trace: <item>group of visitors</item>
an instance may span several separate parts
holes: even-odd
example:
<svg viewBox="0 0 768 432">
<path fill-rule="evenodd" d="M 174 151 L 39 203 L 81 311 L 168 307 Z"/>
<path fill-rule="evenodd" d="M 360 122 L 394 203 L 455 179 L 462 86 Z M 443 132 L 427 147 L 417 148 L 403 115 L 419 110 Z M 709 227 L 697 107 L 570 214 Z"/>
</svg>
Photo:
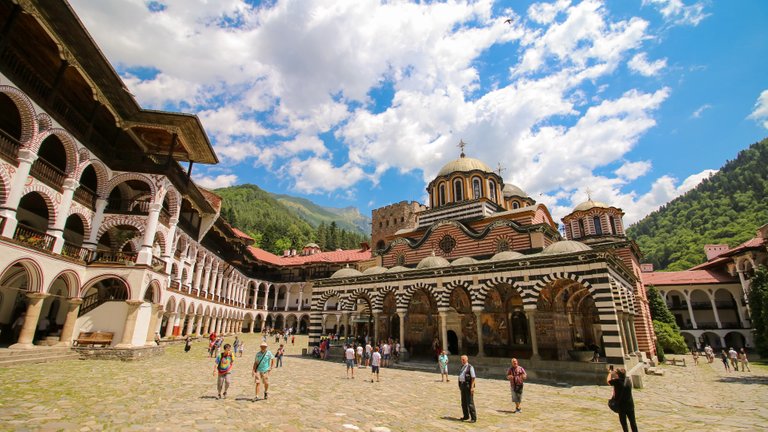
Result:
<svg viewBox="0 0 768 432">
<path fill-rule="evenodd" d="M 276 366 L 276 359 L 282 360 L 283 345 L 278 349 L 279 357 L 273 354 L 268 349 L 268 345 L 265 341 L 260 344 L 260 349 L 256 354 L 252 368 L 252 376 L 254 380 L 255 390 L 255 395 L 252 401 L 259 400 L 260 389 L 263 383 L 263 398 L 268 400 L 269 380 L 270 373 Z M 230 378 L 235 360 L 231 344 L 223 344 L 223 351 L 216 356 L 214 368 L 214 376 L 217 377 L 217 383 L 218 399 L 226 399 L 228 390 L 231 384 Z"/>
<path fill-rule="evenodd" d="M 739 372 L 739 364 L 741 364 L 741 370 L 742 372 L 746 371 L 751 372 L 746 352 L 742 347 L 738 353 L 733 347 L 730 347 L 728 352 L 721 350 L 721 359 L 724 365 L 726 372 L 730 372 L 732 367 L 734 372 Z"/>
</svg>

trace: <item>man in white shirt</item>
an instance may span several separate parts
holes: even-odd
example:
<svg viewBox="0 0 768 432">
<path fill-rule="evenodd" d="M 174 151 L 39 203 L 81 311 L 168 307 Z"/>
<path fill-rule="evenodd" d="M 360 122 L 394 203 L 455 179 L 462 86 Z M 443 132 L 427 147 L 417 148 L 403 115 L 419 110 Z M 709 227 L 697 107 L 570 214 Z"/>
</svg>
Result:
<svg viewBox="0 0 768 432">
<path fill-rule="evenodd" d="M 384 367 L 388 367 L 389 363 L 390 354 L 391 348 L 389 344 L 385 342 L 382 346 L 381 348 L 382 356 L 382 366 Z"/>
<path fill-rule="evenodd" d="M 363 347 L 362 345 L 358 345 L 356 349 L 357 359 L 358 367 L 363 367 Z"/>
<path fill-rule="evenodd" d="M 371 382 L 374 382 L 373 378 L 375 374 L 376 382 L 379 382 L 379 371 L 381 360 L 381 355 L 377 346 L 371 356 L 371 371 L 372 373 L 371 378 Z"/>
<path fill-rule="evenodd" d="M 371 354 L 373 350 L 371 345 L 369 344 L 371 343 L 367 343 L 365 347 L 365 367 L 368 367 L 370 364 Z"/>
<path fill-rule="evenodd" d="M 458 379 L 461 396 L 461 401 L 463 416 L 461 420 L 465 421 L 469 420 L 472 424 L 477 421 L 477 416 L 473 398 L 474 394 L 476 377 L 475 371 L 472 365 L 468 361 L 468 357 L 462 354 L 461 359 L 462 367 L 459 373 Z"/>
<path fill-rule="evenodd" d="M 355 351 L 351 345 L 347 345 L 345 351 L 346 371 L 347 379 L 349 379 L 351 374 L 351 378 L 354 379 L 354 375 Z"/>
</svg>

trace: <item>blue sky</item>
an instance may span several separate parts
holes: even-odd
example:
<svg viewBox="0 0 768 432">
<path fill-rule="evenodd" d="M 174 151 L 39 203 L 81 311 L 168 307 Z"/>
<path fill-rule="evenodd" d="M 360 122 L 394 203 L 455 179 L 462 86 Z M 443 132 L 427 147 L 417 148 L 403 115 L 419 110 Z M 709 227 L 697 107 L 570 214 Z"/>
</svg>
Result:
<svg viewBox="0 0 768 432">
<path fill-rule="evenodd" d="M 681 0 L 403 2 L 279 0 L 261 3 L 236 0 L 103 1 L 71 0 L 73 7 L 142 107 L 195 113 L 199 116 L 222 162 L 216 166 L 195 166 L 197 183 L 212 188 L 252 182 L 269 191 L 306 197 L 324 206 L 356 206 L 364 215 L 378 207 L 403 200 L 426 201 L 425 187 L 442 166 L 459 156 L 458 140 L 468 142 L 466 153 L 494 167 L 501 164 L 505 181 L 521 187 L 559 218 L 588 196 L 621 207 L 626 213 L 625 222 L 631 223 L 693 187 L 747 146 L 768 136 L 768 3 L 760 0 L 732 2 Z"/>
</svg>

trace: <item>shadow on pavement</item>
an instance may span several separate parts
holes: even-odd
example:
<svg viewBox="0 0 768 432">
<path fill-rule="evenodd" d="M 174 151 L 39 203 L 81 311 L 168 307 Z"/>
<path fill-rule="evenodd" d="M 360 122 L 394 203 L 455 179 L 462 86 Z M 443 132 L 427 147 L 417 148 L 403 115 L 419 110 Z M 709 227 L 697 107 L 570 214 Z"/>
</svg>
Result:
<svg viewBox="0 0 768 432">
<path fill-rule="evenodd" d="M 768 377 L 764 376 L 742 376 L 735 375 L 735 376 L 722 377 L 718 381 L 723 383 L 746 384 L 757 384 L 768 385 Z"/>
</svg>

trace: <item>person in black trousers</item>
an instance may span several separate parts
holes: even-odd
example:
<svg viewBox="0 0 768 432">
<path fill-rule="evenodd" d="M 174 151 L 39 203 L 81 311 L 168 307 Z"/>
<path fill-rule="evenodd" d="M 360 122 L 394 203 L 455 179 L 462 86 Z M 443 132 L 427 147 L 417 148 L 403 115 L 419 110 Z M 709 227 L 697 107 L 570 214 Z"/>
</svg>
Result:
<svg viewBox="0 0 768 432">
<path fill-rule="evenodd" d="M 469 420 L 473 423 L 477 421 L 477 416 L 473 398 L 475 389 L 476 375 L 473 366 L 469 364 L 467 355 L 462 355 L 461 358 L 462 367 L 461 367 L 458 379 L 461 396 L 461 401 L 463 417 L 460 419 L 464 421 Z"/>
<path fill-rule="evenodd" d="M 626 370 L 623 368 L 619 368 L 614 371 L 612 365 L 606 380 L 608 384 L 613 387 L 613 398 L 616 402 L 620 423 L 624 432 L 628 432 L 627 420 L 629 420 L 629 425 L 633 432 L 638 432 L 635 416 L 634 407 L 634 403 L 632 393 L 632 380 L 626 376 Z"/>
</svg>

